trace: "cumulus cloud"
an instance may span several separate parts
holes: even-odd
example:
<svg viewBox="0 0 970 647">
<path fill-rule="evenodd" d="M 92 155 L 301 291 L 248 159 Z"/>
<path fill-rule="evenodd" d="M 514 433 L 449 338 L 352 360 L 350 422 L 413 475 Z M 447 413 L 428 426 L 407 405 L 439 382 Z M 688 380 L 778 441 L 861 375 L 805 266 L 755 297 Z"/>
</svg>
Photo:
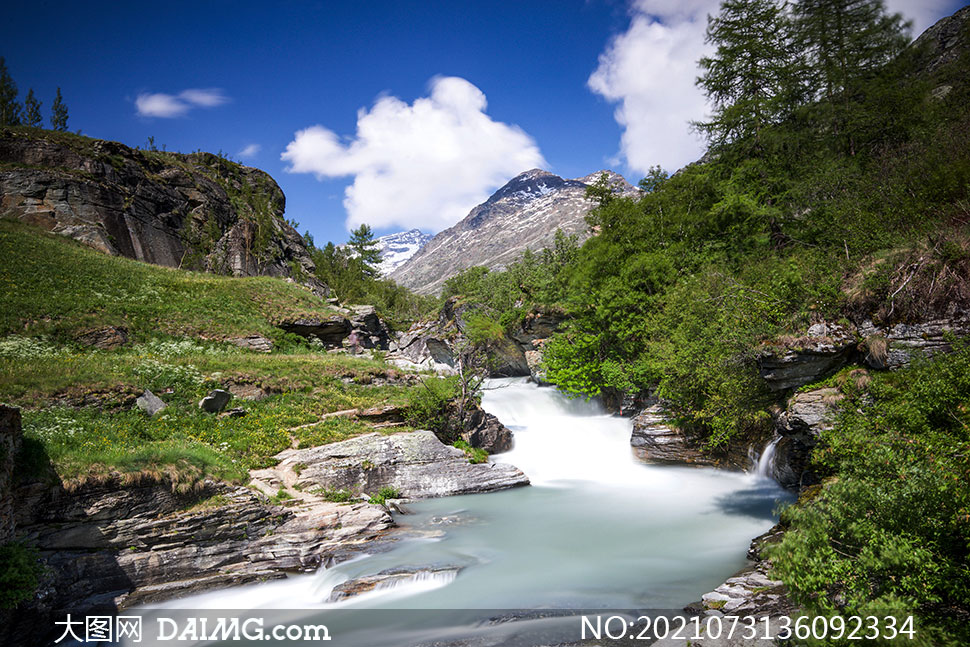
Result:
<svg viewBox="0 0 970 647">
<path fill-rule="evenodd" d="M 238 156 L 245 159 L 255 157 L 261 149 L 261 145 L 253 143 L 246 146 L 239 152 Z"/>
<path fill-rule="evenodd" d="M 161 93 L 140 93 L 135 100 L 138 115 L 148 117 L 171 118 L 183 116 L 196 107 L 216 107 L 229 101 L 221 89 L 215 88 L 205 89 L 187 89 L 176 95 Z"/>
<path fill-rule="evenodd" d="M 704 43 L 707 15 L 718 11 L 720 0 L 686 0 L 676 3 L 653 0 L 641 0 L 634 4 L 629 29 L 613 38 L 599 58 L 598 67 L 588 79 L 588 86 L 592 91 L 617 104 L 614 117 L 623 129 L 620 151 L 628 166 L 641 174 L 657 163 L 667 169 L 674 170 L 699 158 L 705 149 L 701 138 L 690 131 L 689 121 L 703 119 L 707 112 L 706 99 L 694 82 L 698 75 L 697 60 L 710 49 Z"/>
<path fill-rule="evenodd" d="M 316 174 L 318 179 L 353 176 L 355 181 L 345 191 L 348 229 L 366 223 L 374 227 L 420 228 L 436 232 L 462 219 L 471 208 L 485 200 L 492 191 L 517 173 L 546 164 L 534 140 L 519 127 L 492 120 L 486 113 L 487 99 L 480 89 L 461 77 L 436 77 L 430 81 L 430 94 L 409 104 L 393 96 L 380 96 L 371 109 L 358 110 L 356 135 L 345 140 L 318 124 L 297 132 L 281 157 L 289 163 L 289 172 Z"/>
<path fill-rule="evenodd" d="M 629 29 L 613 38 L 599 58 L 598 66 L 588 80 L 588 88 L 617 105 L 614 117 L 623 130 L 620 146 L 621 156 L 633 170 L 643 173 L 657 163 L 670 171 L 699 158 L 704 152 L 704 141 L 690 130 L 689 121 L 704 119 L 709 112 L 704 95 L 694 84 L 699 72 L 696 61 L 712 49 L 704 43 L 708 14 L 718 14 L 720 0 L 684 0 L 674 3 L 667 0 L 635 0 L 631 7 L 631 20 Z M 915 21 L 912 35 L 916 36 L 946 14 L 953 4 L 952 0 L 887 0 L 888 9 Z"/>
</svg>

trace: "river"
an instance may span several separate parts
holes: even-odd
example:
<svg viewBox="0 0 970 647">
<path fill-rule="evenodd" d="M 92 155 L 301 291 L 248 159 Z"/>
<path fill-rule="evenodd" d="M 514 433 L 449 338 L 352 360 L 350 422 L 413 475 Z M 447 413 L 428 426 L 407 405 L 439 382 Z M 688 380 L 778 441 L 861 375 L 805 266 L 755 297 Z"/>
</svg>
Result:
<svg viewBox="0 0 970 647">
<path fill-rule="evenodd" d="M 319 609 L 298 616 L 321 618 L 344 639 L 333 644 L 398 645 L 454 639 L 476 627 L 487 636 L 495 630 L 481 630 L 481 618 L 495 617 L 498 610 L 549 609 L 678 609 L 715 587 L 744 565 L 749 540 L 774 525 L 777 505 L 791 497 L 764 475 L 703 468 L 651 465 L 636 461 L 630 446 L 631 420 L 607 415 L 594 403 L 568 399 L 553 388 L 540 388 L 522 379 L 489 381 L 481 404 L 514 432 L 514 449 L 491 460 L 515 464 L 531 478 L 532 486 L 493 493 L 418 501 L 408 505 L 413 514 L 395 516 L 404 536 L 390 551 L 365 555 L 311 575 L 186 598 L 161 606 L 184 609 Z M 427 570 L 389 586 L 337 603 L 327 603 L 333 587 L 344 581 L 399 567 L 421 567 Z M 393 613 L 388 610 L 447 609 L 452 611 Z M 340 616 L 336 611 L 361 609 L 369 610 Z"/>
</svg>

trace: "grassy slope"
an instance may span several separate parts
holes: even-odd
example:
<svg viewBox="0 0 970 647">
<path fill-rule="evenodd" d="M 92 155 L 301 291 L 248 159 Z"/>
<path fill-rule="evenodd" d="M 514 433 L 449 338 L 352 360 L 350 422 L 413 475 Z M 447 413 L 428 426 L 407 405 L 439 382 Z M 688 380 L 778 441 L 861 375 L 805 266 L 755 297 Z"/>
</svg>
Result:
<svg viewBox="0 0 970 647">
<path fill-rule="evenodd" d="M 389 372 L 380 361 L 315 352 L 272 325 L 284 316 L 328 313 L 321 301 L 304 289 L 276 278 L 228 278 L 158 267 L 123 258 L 107 257 L 67 239 L 0 219 L 0 336 L 0 400 L 24 407 L 25 455 L 22 465 L 25 475 L 38 475 L 52 467 L 61 480 L 76 481 L 120 472 L 130 479 L 170 474 L 188 486 L 204 476 L 243 481 L 247 469 L 271 463 L 272 456 L 295 441 L 305 446 L 329 442 L 371 430 L 365 425 L 342 418 L 290 433 L 289 428 L 315 422 L 327 411 L 404 402 L 406 386 L 368 386 L 374 377 L 385 377 Z M 258 384 L 274 395 L 260 402 L 233 401 L 248 411 L 246 417 L 218 419 L 199 410 L 196 402 L 209 390 L 230 382 Z M 126 325 L 135 343 L 113 351 L 88 350 L 71 341 L 79 331 L 105 325 Z M 279 341 L 284 351 L 263 355 L 211 340 L 254 333 L 264 334 Z M 149 387 L 170 406 L 153 419 L 130 407 L 131 396 Z"/>
<path fill-rule="evenodd" d="M 9 220 L 0 220 L 0 334 L 23 332 L 32 336 L 49 334 L 65 340 L 84 329 L 108 325 L 126 326 L 136 340 L 145 340 L 161 333 L 222 338 L 258 333 L 278 339 L 282 332 L 273 325 L 283 318 L 305 314 L 327 314 L 327 309 L 316 296 L 301 287 L 270 277 L 231 278 L 155 266 L 120 257 L 109 257 L 59 236 Z"/>
</svg>

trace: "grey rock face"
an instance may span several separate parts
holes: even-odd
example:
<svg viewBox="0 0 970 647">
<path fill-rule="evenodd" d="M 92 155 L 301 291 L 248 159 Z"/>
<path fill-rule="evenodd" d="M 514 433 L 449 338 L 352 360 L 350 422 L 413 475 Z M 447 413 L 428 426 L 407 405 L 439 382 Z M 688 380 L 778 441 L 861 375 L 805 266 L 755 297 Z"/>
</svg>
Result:
<svg viewBox="0 0 970 647">
<path fill-rule="evenodd" d="M 668 424 L 661 405 L 654 405 L 645 410 L 633 419 L 633 428 L 631 443 L 637 456 L 642 460 L 653 462 L 697 464 L 698 465 L 712 465 L 716 462 L 703 454 L 689 443 L 682 433 Z"/>
<path fill-rule="evenodd" d="M 868 321 L 860 327 L 860 334 L 868 338 L 882 338 L 886 345 L 885 353 L 878 354 L 870 352 L 865 359 L 866 364 L 873 368 L 893 370 L 906 366 L 917 356 L 929 357 L 942 352 L 950 352 L 952 348 L 952 340 L 970 335 L 970 315 L 962 313 L 950 318 L 937 319 L 911 324 L 897 324 L 887 329 L 878 329 Z"/>
<path fill-rule="evenodd" d="M 209 413 L 217 413 L 223 410 L 232 398 L 232 393 L 221 389 L 216 389 L 211 391 L 208 395 L 199 402 L 199 408 Z"/>
<path fill-rule="evenodd" d="M 369 434 L 319 447 L 285 451 L 277 455 L 283 468 L 301 465 L 297 482 L 304 490 L 311 491 L 315 488 L 343 489 L 371 494 L 378 492 L 383 487 L 392 487 L 408 498 L 425 498 L 491 491 L 529 484 L 528 478 L 519 470 L 511 465 L 494 463 L 470 464 L 462 451 L 443 444 L 430 430 L 390 435 Z"/>
<path fill-rule="evenodd" d="M 136 406 L 150 416 L 153 416 L 165 409 L 167 405 L 159 398 L 149 390 L 146 390 L 143 394 L 136 399 Z"/>
<path fill-rule="evenodd" d="M 758 361 L 761 375 L 771 390 L 780 391 L 804 385 L 821 379 L 835 372 L 850 361 L 856 349 L 857 343 L 852 331 L 839 326 L 820 324 L 811 327 L 806 337 L 793 343 L 786 348 L 778 349 L 768 349 L 763 351 Z"/>
<path fill-rule="evenodd" d="M 87 331 L 77 336 L 76 341 L 83 345 L 105 350 L 113 349 L 121 346 L 127 344 L 129 339 L 127 329 L 123 327 L 110 326 L 103 328 Z"/>
<path fill-rule="evenodd" d="M 924 75 L 933 74 L 958 61 L 963 54 L 970 50 L 970 41 L 966 34 L 966 26 L 970 19 L 970 7 L 964 7 L 950 16 L 941 19 L 927 30 L 913 43 L 912 48 L 921 52 L 920 69 L 919 74 Z"/>
<path fill-rule="evenodd" d="M 272 340 L 259 335 L 252 335 L 245 337 L 227 339 L 229 342 L 239 347 L 244 348 L 258 352 L 268 353 L 272 351 L 273 345 Z"/>
<path fill-rule="evenodd" d="M 391 279 L 422 294 L 439 294 L 446 279 L 467 268 L 479 265 L 498 270 L 517 260 L 527 248 L 537 251 L 553 244 L 556 230 L 560 229 L 567 234 L 576 234 L 582 239 L 589 237 L 584 217 L 594 204 L 585 198 L 586 186 L 597 181 L 600 173 L 570 181 L 539 169 L 532 169 L 514 178 L 496 192 L 484 203 L 476 207 L 460 222 L 436 235 L 405 263 L 389 275 Z M 620 176 L 604 170 L 615 184 L 617 193 L 633 196 L 637 191 Z"/>
<path fill-rule="evenodd" d="M 835 405 L 843 397 L 837 388 L 822 388 L 796 394 L 789 400 L 786 412 L 778 420 L 777 431 L 783 436 L 791 437 L 807 446 L 814 446 L 820 439 L 822 432 L 832 428 Z"/>
<path fill-rule="evenodd" d="M 390 332 L 384 321 L 379 318 L 374 307 L 367 305 L 356 305 L 340 309 L 338 313 L 327 317 L 307 317 L 280 322 L 280 327 L 289 332 L 308 338 L 317 338 L 328 348 L 339 348 L 345 345 L 351 334 L 355 335 L 358 347 L 365 348 L 388 349 L 390 344 Z"/>
<path fill-rule="evenodd" d="M 85 609 L 103 604 L 116 604 L 122 608 L 210 589 L 281 577 L 287 572 L 310 571 L 335 559 L 343 559 L 384 534 L 394 523 L 382 508 L 367 504 L 340 505 L 324 501 L 287 508 L 265 504 L 251 489 L 207 482 L 201 490 L 183 494 L 172 493 L 170 483 L 123 487 L 118 482 L 86 487 L 75 493 L 37 484 L 18 490 L 18 533 L 41 550 L 49 570 L 41 589 L 43 604 L 48 611 Z M 214 495 L 213 504 L 190 508 L 192 503 Z"/>
<path fill-rule="evenodd" d="M 74 141 L 6 129 L 0 131 L 0 162 L 7 163 L 0 172 L 0 213 L 75 239 L 104 253 L 123 256 L 155 264 L 239 276 L 290 276 L 296 266 L 301 281 L 323 297 L 328 287 L 312 278 L 315 269 L 301 236 L 284 220 L 284 195 L 269 175 L 257 169 L 239 165 L 210 154 L 147 153 L 114 142 L 78 137 Z"/>
</svg>

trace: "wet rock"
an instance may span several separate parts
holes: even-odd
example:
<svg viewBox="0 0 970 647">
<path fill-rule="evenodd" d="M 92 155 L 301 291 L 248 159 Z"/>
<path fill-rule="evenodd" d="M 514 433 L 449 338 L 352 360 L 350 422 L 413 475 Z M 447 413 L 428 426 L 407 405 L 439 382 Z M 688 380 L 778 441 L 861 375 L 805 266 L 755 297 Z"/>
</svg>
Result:
<svg viewBox="0 0 970 647">
<path fill-rule="evenodd" d="M 428 566 L 426 567 L 403 567 L 384 570 L 376 574 L 348 580 L 334 587 L 327 602 L 339 602 L 372 591 L 391 588 L 409 582 L 414 582 L 432 579 L 451 581 L 457 576 L 461 569 L 456 566 Z"/>
<path fill-rule="evenodd" d="M 81 333 L 75 339 L 79 344 L 104 350 L 108 350 L 120 347 L 128 343 L 129 339 L 127 329 L 123 327 L 112 326 L 91 330 Z"/>
<path fill-rule="evenodd" d="M 234 338 L 227 339 L 227 341 L 239 347 L 244 348 L 258 352 L 267 353 L 271 352 L 274 344 L 271 339 L 258 335 L 251 335 L 246 337 Z"/>
<path fill-rule="evenodd" d="M 787 591 L 783 583 L 770 577 L 771 563 L 762 553 L 764 547 L 781 540 L 783 532 L 780 526 L 776 526 L 752 541 L 747 557 L 753 562 L 742 569 L 712 591 L 703 595 L 700 607 L 706 610 L 714 610 L 727 615 L 752 616 L 757 617 L 790 615 L 797 611 L 797 606 L 788 598 Z"/>
<path fill-rule="evenodd" d="M 431 431 L 416 431 L 385 436 L 374 433 L 319 447 L 284 451 L 277 455 L 280 469 L 300 465 L 297 484 L 308 492 L 316 488 L 351 490 L 355 492 L 375 493 L 385 486 L 393 488 L 406 498 L 423 498 L 492 491 L 528 484 L 528 478 L 519 470 L 511 465 L 494 463 L 470 464 L 463 451 L 443 444 Z"/>
<path fill-rule="evenodd" d="M 466 426 L 466 430 L 460 435 L 463 440 L 473 447 L 483 449 L 490 454 L 502 453 L 511 450 L 513 442 L 513 433 L 499 421 L 495 416 L 480 409 L 476 408 L 469 417 Z"/>
<path fill-rule="evenodd" d="M 165 409 L 167 405 L 153 393 L 149 390 L 146 390 L 143 394 L 136 399 L 136 406 L 150 416 L 153 416 Z"/>
<path fill-rule="evenodd" d="M 340 505 L 327 502 L 303 503 L 288 509 L 268 504 L 249 488 L 207 482 L 202 489 L 179 495 L 168 482 L 126 487 L 114 482 L 83 487 L 73 493 L 38 484 L 18 491 L 27 497 L 18 508 L 24 519 L 17 518 L 21 536 L 41 550 L 48 568 L 45 603 L 50 610 L 66 609 L 81 610 L 106 601 L 122 608 L 216 588 L 282 577 L 288 572 L 313 570 L 336 559 L 344 559 L 365 547 L 376 549 L 375 543 L 394 522 L 381 507 L 365 504 Z"/>
<path fill-rule="evenodd" d="M 208 395 L 199 402 L 199 408 L 209 413 L 217 413 L 223 410 L 232 398 L 232 394 L 230 392 L 220 389 L 211 390 Z"/>
<path fill-rule="evenodd" d="M 633 419 L 633 428 L 631 443 L 637 456 L 642 460 L 654 462 L 696 464 L 700 465 L 710 465 L 717 464 L 715 460 L 701 453 L 698 449 L 694 448 L 685 436 L 680 431 L 669 424 L 664 414 L 661 405 L 657 404 L 646 409 Z"/>
<path fill-rule="evenodd" d="M 856 350 L 857 342 L 852 330 L 841 326 L 830 324 L 816 324 L 809 329 L 805 337 L 788 341 L 778 347 L 771 347 L 764 349 L 758 359 L 760 374 L 772 391 L 780 391 L 798 387 L 821 379 L 837 371 L 851 360 Z"/>
</svg>

